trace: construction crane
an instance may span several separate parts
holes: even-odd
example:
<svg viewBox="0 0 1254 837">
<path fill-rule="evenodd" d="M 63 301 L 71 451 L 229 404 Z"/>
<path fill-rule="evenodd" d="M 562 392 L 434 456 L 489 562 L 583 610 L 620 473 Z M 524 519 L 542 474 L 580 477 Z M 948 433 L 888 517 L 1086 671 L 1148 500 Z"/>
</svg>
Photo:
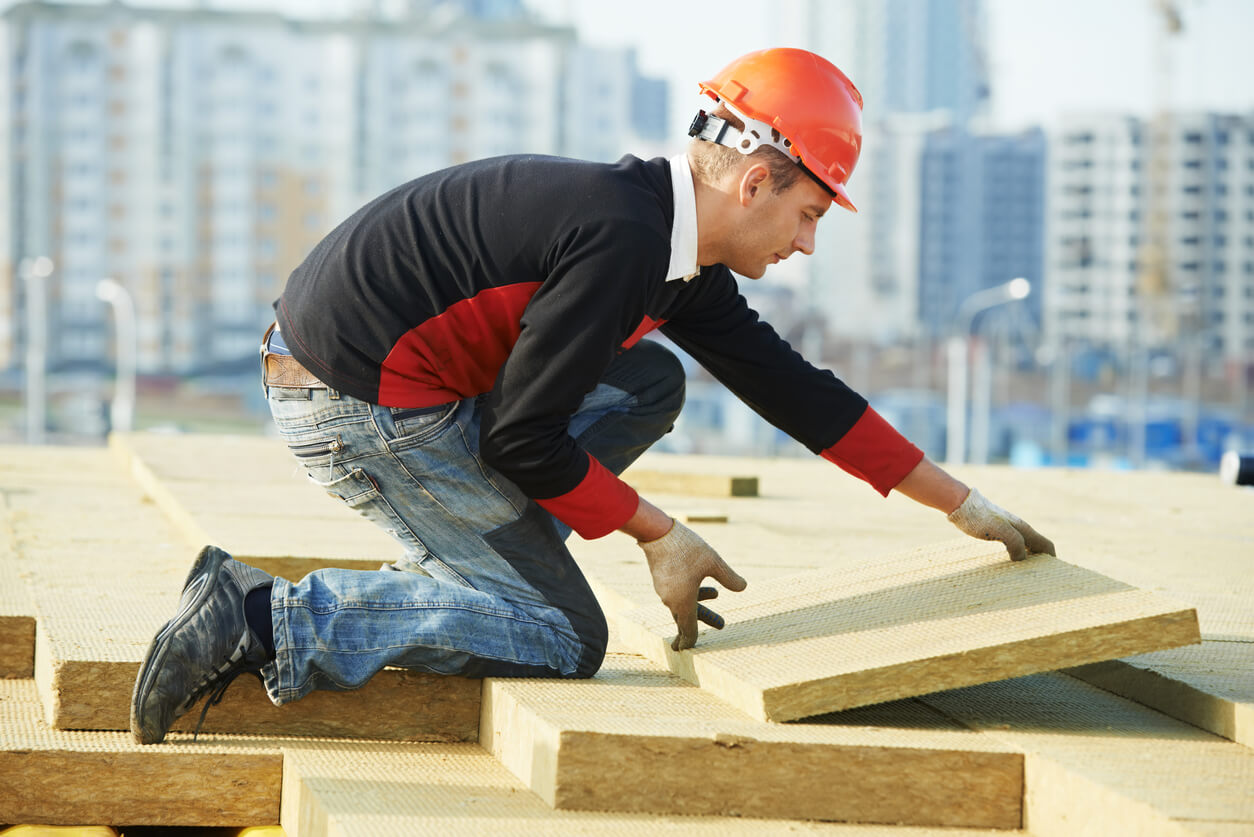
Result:
<svg viewBox="0 0 1254 837">
<path fill-rule="evenodd" d="M 1179 326 L 1179 319 L 1173 302 L 1170 254 L 1170 196 L 1172 135 L 1174 126 L 1172 111 L 1171 90 L 1173 75 L 1171 40 L 1183 33 L 1184 25 L 1179 6 L 1174 0 L 1149 0 L 1156 18 L 1154 33 L 1152 98 L 1154 109 L 1146 136 L 1145 224 L 1140 253 L 1137 289 L 1141 304 L 1141 330 L 1143 343 L 1152 342 L 1154 338 L 1170 340 L 1175 337 Z"/>
</svg>

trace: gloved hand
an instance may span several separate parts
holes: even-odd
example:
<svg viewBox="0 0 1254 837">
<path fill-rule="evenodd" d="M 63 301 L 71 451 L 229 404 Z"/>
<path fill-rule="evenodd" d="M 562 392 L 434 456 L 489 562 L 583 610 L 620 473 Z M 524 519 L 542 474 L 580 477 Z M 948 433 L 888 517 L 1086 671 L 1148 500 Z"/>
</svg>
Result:
<svg viewBox="0 0 1254 837">
<path fill-rule="evenodd" d="M 1012 561 L 1024 560 L 1029 553 L 1056 555 L 1055 548 L 1052 542 L 1038 533 L 1023 520 L 986 500 L 974 487 L 960 506 L 948 515 L 948 520 L 966 534 L 979 539 L 1002 542 L 1006 547 Z"/>
<path fill-rule="evenodd" d="M 637 543 L 645 553 L 656 593 L 672 614 L 679 631 L 671 646 L 676 651 L 692 648 L 696 643 L 698 619 L 720 630 L 724 624 L 722 617 L 697 602 L 717 598 L 717 588 L 699 586 L 706 577 L 712 577 L 728 589 L 737 592 L 744 590 L 748 583 L 726 564 L 720 556 L 694 532 L 678 521 L 674 521 L 669 532 L 656 540 Z"/>
</svg>

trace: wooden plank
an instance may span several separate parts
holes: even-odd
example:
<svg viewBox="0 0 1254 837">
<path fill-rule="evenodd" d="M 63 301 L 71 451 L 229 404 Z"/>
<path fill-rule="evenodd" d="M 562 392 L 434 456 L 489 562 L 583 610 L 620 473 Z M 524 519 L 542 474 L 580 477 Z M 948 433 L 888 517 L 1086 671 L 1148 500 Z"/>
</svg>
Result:
<svg viewBox="0 0 1254 837">
<path fill-rule="evenodd" d="M 1239 833 L 1254 833 L 1254 751 L 1067 676 L 1054 672 L 926 696 L 921 701 L 977 730 L 982 731 L 1028 753 L 1026 767 L 1025 828 L 1037 837 L 1069 837 L 1076 834 L 1212 834 L 1240 825 Z"/>
<path fill-rule="evenodd" d="M 892 711 L 881 713 L 877 727 L 827 724 L 770 724 L 756 720 L 636 656 L 611 655 L 595 679 L 578 681 L 491 679 L 485 682 L 480 742 L 544 800 L 558 809 L 713 815 L 1012 829 L 1021 824 L 1022 755 L 968 731 L 953 730 L 944 718 L 935 718 L 935 728 L 924 729 L 902 708 L 903 725 L 895 725 Z"/>
<path fill-rule="evenodd" d="M 704 631 L 695 650 L 676 653 L 669 648 L 675 625 L 660 603 L 616 616 L 622 642 L 759 719 L 781 721 L 942 690 L 1199 642 L 1196 612 L 1154 595 L 1046 555 L 1010 563 L 1001 547 L 967 539 L 950 546 L 919 550 L 859 567 L 820 571 L 753 584 L 743 594 L 723 596 L 717 606 L 728 625 L 723 631 Z"/>
<path fill-rule="evenodd" d="M 355 742 L 323 742 L 315 747 L 295 743 L 285 746 L 281 823 L 287 834 L 303 837 L 388 837 L 405 834 L 497 834 L 526 837 L 574 834 L 590 837 L 645 837 L 650 834 L 702 837 L 758 837 L 765 834 L 822 835 L 836 837 L 988 837 L 988 830 L 897 827 L 726 817 L 658 815 L 552 810 L 484 749 L 476 745 L 408 745 Z M 693 785 L 705 777 L 695 776 Z"/>
<path fill-rule="evenodd" d="M 1203 639 L 1203 644 L 1067 669 L 1067 673 L 1117 695 L 1131 699 L 1178 719 L 1250 747 L 1254 747 L 1254 642 L 1216 641 Z"/>
<path fill-rule="evenodd" d="M 226 826 L 259 825 L 278 822 L 283 755 L 276 744 L 259 739 L 204 736 L 194 744 L 188 736 L 176 735 L 164 746 L 144 747 L 134 744 L 128 732 L 67 732 L 48 729 L 40 720 L 41 706 L 32 680 L 0 680 L 0 822 L 34 822 L 52 825 L 72 825 L 88 822 L 103 824 L 186 826 Z"/>
</svg>

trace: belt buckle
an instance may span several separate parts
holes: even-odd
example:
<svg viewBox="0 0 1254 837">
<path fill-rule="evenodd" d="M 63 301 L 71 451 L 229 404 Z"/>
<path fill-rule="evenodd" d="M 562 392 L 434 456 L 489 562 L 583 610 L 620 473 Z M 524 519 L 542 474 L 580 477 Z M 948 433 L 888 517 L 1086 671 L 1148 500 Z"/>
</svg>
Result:
<svg viewBox="0 0 1254 837">
<path fill-rule="evenodd" d="M 269 325 L 265 332 L 258 348 L 259 355 L 260 375 L 260 383 L 263 399 L 268 399 L 268 387 L 266 379 L 266 371 L 265 362 L 269 340 L 271 335 L 277 326 L 277 321 Z"/>
</svg>

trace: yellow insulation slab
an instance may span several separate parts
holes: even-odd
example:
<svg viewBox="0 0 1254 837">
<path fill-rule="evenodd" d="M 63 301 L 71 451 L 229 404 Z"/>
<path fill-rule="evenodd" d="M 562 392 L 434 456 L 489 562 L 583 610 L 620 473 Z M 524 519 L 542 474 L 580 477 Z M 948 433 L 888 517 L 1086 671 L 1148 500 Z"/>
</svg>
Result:
<svg viewBox="0 0 1254 837">
<path fill-rule="evenodd" d="M 675 630 L 669 612 L 659 604 L 618 615 L 617 623 L 623 643 L 760 719 L 784 721 L 847 708 L 1199 642 L 1196 612 L 1163 598 L 1046 555 L 1015 563 L 1008 561 L 1002 547 L 968 539 L 951 546 L 925 549 L 857 567 L 820 571 L 753 584 L 743 594 L 725 594 L 717 604 L 728 625 L 723 631 L 704 630 L 695 650 L 676 653 L 669 649 Z"/>
<path fill-rule="evenodd" d="M 0 678 L 28 678 L 33 676 L 35 629 L 34 612 L 20 568 L 7 507 L 7 497 L 0 493 L 0 548 Z"/>
<path fill-rule="evenodd" d="M 894 724 L 894 710 L 881 712 L 878 726 L 811 724 L 771 724 L 757 720 L 636 656 L 611 655 L 594 679 L 578 681 L 491 679 L 486 682 L 480 742 L 549 804 L 563 809 L 804 819 L 1017 829 L 1021 821 L 1022 755 L 973 732 L 951 730 L 943 719 L 935 719 L 935 729 L 921 728 L 909 706 L 897 708 L 902 724 Z"/>
<path fill-rule="evenodd" d="M 1069 669 L 1067 673 L 1092 684 L 1249 747 L 1254 747 L 1254 642 L 1204 640 L 1202 644 Z"/>
<path fill-rule="evenodd" d="M 1024 827 L 1038 837 L 1084 834 L 1169 834 L 1254 833 L 1254 751 L 1062 674 L 1044 674 L 922 697 L 923 702 L 972 727 L 1028 752 Z"/>
<path fill-rule="evenodd" d="M 308 481 L 299 465 L 280 440 L 257 437 L 209 436 L 172 437 L 155 434 L 129 434 L 112 436 L 109 444 L 117 460 L 162 510 L 189 544 L 214 543 L 241 560 L 274 574 L 296 581 L 312 570 L 330 566 L 352 569 L 374 570 L 400 557 L 401 547 L 384 532 Z"/>
<path fill-rule="evenodd" d="M 344 742 L 311 747 L 286 746 L 281 823 L 289 835 L 304 837 L 393 837 L 397 835 L 463 835 L 506 834 L 512 837 L 548 837 L 552 835 L 635 837 L 654 835 L 729 837 L 772 835 L 831 835 L 837 837 L 969 837 L 1004 833 L 984 830 L 865 826 L 732 817 L 667 816 L 552 810 L 487 752 L 476 745 L 393 745 Z M 677 781 L 702 782 L 705 776 L 691 774 Z"/>
<path fill-rule="evenodd" d="M 128 732 L 64 732 L 50 729 L 41 722 L 39 700 L 32 681 L 0 680 L 0 821 L 70 825 L 83 823 L 188 826 L 228 826 L 277 822 L 283 759 L 276 743 L 257 739 L 202 736 L 198 743 L 178 734 L 162 746 L 144 747 L 134 744 Z"/>
<path fill-rule="evenodd" d="M 141 490 L 114 465 L 112 483 L 103 480 L 76 486 L 67 470 L 64 485 L 30 485 L 13 499 L 14 532 L 38 621 L 34 674 L 44 699 L 47 722 L 58 729 L 128 729 L 129 700 L 140 662 L 155 632 L 173 614 L 195 549 L 186 545 L 156 505 L 144 502 Z M 241 678 L 229 689 L 222 704 L 207 713 L 204 731 L 311 736 L 335 735 L 406 740 L 473 740 L 477 735 L 480 685 L 477 681 L 388 668 L 364 688 L 350 693 L 318 693 L 284 708 L 272 705 L 255 679 Z M 49 525 L 43 516 L 68 502 L 80 513 L 64 516 L 57 527 Z M 176 724 L 176 730 L 193 728 L 200 707 Z M 99 449 L 81 454 L 86 460 L 109 455 Z"/>
</svg>

